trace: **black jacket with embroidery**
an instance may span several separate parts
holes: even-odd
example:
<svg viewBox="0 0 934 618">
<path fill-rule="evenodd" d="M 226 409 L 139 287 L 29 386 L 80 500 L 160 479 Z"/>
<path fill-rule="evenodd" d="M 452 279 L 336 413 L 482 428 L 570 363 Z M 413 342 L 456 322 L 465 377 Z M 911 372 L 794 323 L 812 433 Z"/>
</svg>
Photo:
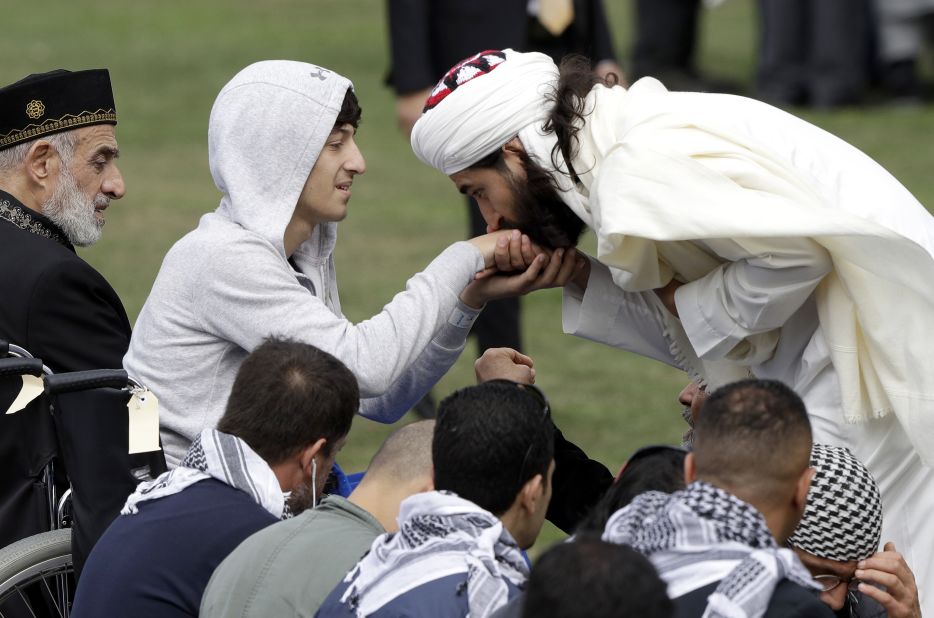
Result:
<svg viewBox="0 0 934 618">
<path fill-rule="evenodd" d="M 24 347 L 56 373 L 95 369 L 120 368 L 129 343 L 131 329 L 125 310 L 115 291 L 96 270 L 79 257 L 60 229 L 45 217 L 27 208 L 10 194 L 0 191 L 0 339 Z M 0 546 L 48 529 L 46 500 L 41 481 L 44 466 L 56 451 L 56 442 L 47 408 L 38 400 L 18 413 L 0 417 L 0 536 Z M 2 387 L 16 388 L 20 381 L 7 377 Z"/>
</svg>

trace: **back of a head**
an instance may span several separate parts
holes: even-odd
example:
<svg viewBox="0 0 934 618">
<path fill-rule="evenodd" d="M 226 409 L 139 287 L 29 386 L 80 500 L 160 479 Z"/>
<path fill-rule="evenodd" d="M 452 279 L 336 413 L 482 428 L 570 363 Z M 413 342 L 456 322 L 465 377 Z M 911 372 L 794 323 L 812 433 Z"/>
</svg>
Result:
<svg viewBox="0 0 934 618">
<path fill-rule="evenodd" d="M 792 545 L 817 557 L 844 562 L 865 559 L 877 551 L 881 537 L 882 513 L 881 494 L 870 471 L 845 448 L 823 445 L 813 445 L 810 464 L 815 470 L 808 494 L 805 509 L 801 520 L 788 542 Z"/>
<path fill-rule="evenodd" d="M 324 449 L 328 454 L 337 440 L 347 434 L 359 405 L 359 391 L 355 376 L 335 357 L 311 345 L 283 339 L 270 338 L 251 353 L 240 367 L 230 395 L 225 413 L 218 423 L 218 430 L 241 438 L 271 466 L 282 462 L 298 450 L 323 438 L 327 440 Z"/>
<path fill-rule="evenodd" d="M 383 443 L 369 463 L 363 482 L 388 482 L 396 484 L 404 484 L 417 479 L 432 478 L 432 442 L 435 425 L 435 420 L 423 420 L 402 427 L 390 435 Z"/>
<path fill-rule="evenodd" d="M 695 430 L 694 460 L 697 479 L 706 481 L 743 498 L 761 508 L 783 495 L 788 488 L 793 487 L 807 467 L 811 448 L 811 428 L 802 399 L 792 389 L 778 381 L 749 379 L 726 385 L 712 393 L 702 408 Z M 757 500 L 767 501 L 758 505 Z"/>
<path fill-rule="evenodd" d="M 617 479 L 578 527 L 577 533 L 590 532 L 600 535 L 603 531 L 608 520 L 615 512 L 629 504 L 636 496 L 647 491 L 657 491 L 672 493 L 685 488 L 684 467 L 685 451 L 676 447 L 654 446 L 638 450 L 627 462 Z"/>
<path fill-rule="evenodd" d="M 608 543 L 597 538 L 587 537 L 571 542 L 561 543 L 545 552 L 534 564 L 526 590 L 522 613 L 523 618 L 614 618 L 618 616 L 637 616 L 641 618 L 665 618 L 674 615 L 674 607 L 666 592 L 666 586 L 648 559 L 628 546 Z"/>
<path fill-rule="evenodd" d="M 554 454 L 554 428 L 544 401 L 529 388 L 505 381 L 493 381 L 459 390 L 444 399 L 439 406 L 432 448 L 436 489 L 450 491 L 496 515 L 501 515 L 512 505 L 516 496 L 528 480 L 539 474 L 546 476 Z"/>
</svg>

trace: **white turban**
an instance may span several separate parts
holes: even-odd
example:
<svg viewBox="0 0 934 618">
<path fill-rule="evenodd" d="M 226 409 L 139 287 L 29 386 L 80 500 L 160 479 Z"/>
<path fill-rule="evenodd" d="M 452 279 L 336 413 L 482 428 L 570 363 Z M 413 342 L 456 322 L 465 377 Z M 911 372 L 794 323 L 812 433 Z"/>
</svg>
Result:
<svg viewBox="0 0 934 618">
<path fill-rule="evenodd" d="M 428 100 L 425 111 L 414 126 L 411 137 L 412 149 L 421 161 L 449 175 L 465 169 L 492 153 L 533 123 L 544 123 L 553 104 L 545 97 L 553 91 L 558 79 L 558 69 L 550 57 L 539 52 L 522 53 L 508 49 L 500 51 L 485 51 L 463 61 L 451 69 L 435 87 Z"/>
</svg>

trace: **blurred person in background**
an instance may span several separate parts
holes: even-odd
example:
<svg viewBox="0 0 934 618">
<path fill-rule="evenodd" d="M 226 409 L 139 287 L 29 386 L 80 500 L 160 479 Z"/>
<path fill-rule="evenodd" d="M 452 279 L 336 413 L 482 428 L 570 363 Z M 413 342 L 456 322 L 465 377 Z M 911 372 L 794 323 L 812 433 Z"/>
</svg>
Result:
<svg viewBox="0 0 934 618">
<path fill-rule="evenodd" d="M 670 90 L 700 92 L 739 92 L 739 85 L 723 80 L 713 78 L 700 72 L 696 61 L 699 25 L 703 4 L 702 0 L 635 0 L 634 40 L 631 77 L 632 82 L 646 76 L 651 76 L 661 80 Z"/>
<path fill-rule="evenodd" d="M 919 74 L 919 64 L 924 46 L 927 45 L 929 49 L 934 45 L 934 0 L 874 0 L 878 24 L 878 46 L 880 81 L 885 93 L 896 102 L 907 103 L 920 103 L 925 92 Z"/>
<path fill-rule="evenodd" d="M 832 108 L 859 103 L 863 97 L 870 77 L 872 40 L 872 18 L 870 0 L 758 0 L 760 33 L 755 88 L 757 98 L 776 105 L 785 106 L 805 105 L 820 108 Z"/>
</svg>

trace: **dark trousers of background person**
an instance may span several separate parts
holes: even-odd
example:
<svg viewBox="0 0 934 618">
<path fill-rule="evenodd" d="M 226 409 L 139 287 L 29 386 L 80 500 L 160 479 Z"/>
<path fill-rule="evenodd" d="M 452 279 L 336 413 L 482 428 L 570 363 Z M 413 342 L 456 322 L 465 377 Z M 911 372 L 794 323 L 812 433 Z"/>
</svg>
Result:
<svg viewBox="0 0 934 618">
<path fill-rule="evenodd" d="M 863 0 L 759 0 L 760 44 L 756 82 L 758 97 L 770 102 L 787 105 L 809 104 L 820 107 L 830 107 L 858 102 L 867 85 L 872 36 L 869 4 Z"/>
<path fill-rule="evenodd" d="M 474 323 L 472 333 L 476 338 L 478 349 L 478 358 L 487 349 L 495 347 L 509 347 L 521 351 L 520 301 L 517 297 L 488 302 L 480 315 Z M 468 198 L 468 209 L 470 220 L 470 238 L 486 234 L 486 224 L 475 201 Z"/>
<path fill-rule="evenodd" d="M 740 85 L 725 79 L 708 75 L 698 69 L 696 59 L 701 0 L 637 0 L 635 10 L 635 40 L 630 80 L 634 81 L 645 76 L 651 76 L 660 80 L 669 90 L 680 91 L 736 93 L 742 91 Z"/>
<path fill-rule="evenodd" d="M 635 41 L 632 64 L 632 80 L 648 75 L 656 77 L 663 81 L 695 74 L 694 53 L 696 45 L 700 0 L 637 0 L 635 12 Z"/>
</svg>

